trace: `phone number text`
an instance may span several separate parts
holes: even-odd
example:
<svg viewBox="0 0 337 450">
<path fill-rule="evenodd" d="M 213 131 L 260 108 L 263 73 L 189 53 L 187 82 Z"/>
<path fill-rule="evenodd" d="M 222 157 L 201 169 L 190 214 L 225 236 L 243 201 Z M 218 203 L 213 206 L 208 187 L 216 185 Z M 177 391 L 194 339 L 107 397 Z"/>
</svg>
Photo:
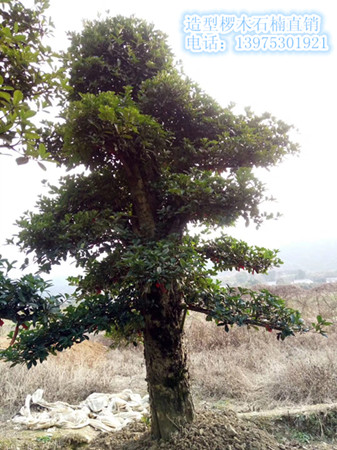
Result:
<svg viewBox="0 0 337 450">
<path fill-rule="evenodd" d="M 329 50 L 327 35 L 239 35 L 235 37 L 235 45 L 234 50 L 239 52 L 250 51 L 325 51 Z"/>
</svg>

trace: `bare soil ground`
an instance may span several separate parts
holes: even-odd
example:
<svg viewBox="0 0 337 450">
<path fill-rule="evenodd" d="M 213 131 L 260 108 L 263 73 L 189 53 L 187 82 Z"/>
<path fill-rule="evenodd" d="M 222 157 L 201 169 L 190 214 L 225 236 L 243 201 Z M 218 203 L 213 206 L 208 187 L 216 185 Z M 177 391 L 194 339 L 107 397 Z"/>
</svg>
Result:
<svg viewBox="0 0 337 450">
<path fill-rule="evenodd" d="M 58 430 L 53 433 L 45 431 L 18 430 L 8 423 L 2 425 L 0 441 L 0 449 L 4 450 L 63 449 L 69 449 L 82 448 L 90 450 L 106 450 L 110 449 L 119 450 L 200 450 L 204 449 L 215 450 L 280 450 L 297 449 L 310 450 L 337 449 L 337 444 L 322 439 L 305 442 L 305 433 L 295 436 L 294 431 L 296 429 L 287 416 L 290 412 L 294 416 L 293 421 L 301 421 L 306 414 L 305 410 L 299 411 L 288 411 L 260 412 L 241 416 L 230 410 L 216 410 L 205 406 L 197 410 L 195 422 L 179 432 L 168 442 L 154 442 L 151 438 L 147 424 L 141 422 L 133 424 L 116 433 L 108 433 L 96 432 L 89 427 L 79 430 Z M 307 415 L 308 421 L 312 420 Z"/>
</svg>

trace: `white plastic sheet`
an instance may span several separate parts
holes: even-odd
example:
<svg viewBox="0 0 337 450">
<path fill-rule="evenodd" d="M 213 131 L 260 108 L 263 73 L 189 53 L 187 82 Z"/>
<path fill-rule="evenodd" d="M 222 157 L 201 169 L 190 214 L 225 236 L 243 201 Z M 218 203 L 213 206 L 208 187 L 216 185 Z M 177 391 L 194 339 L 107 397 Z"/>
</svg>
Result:
<svg viewBox="0 0 337 450">
<path fill-rule="evenodd" d="M 84 427 L 89 425 L 98 430 L 105 431 L 117 431 L 121 429 L 131 422 L 140 420 L 149 415 L 149 400 L 148 395 L 142 397 L 128 389 L 116 394 L 93 393 L 87 397 L 87 399 L 77 405 L 72 405 L 60 401 L 51 403 L 43 399 L 43 389 L 38 389 L 33 394 L 26 397 L 25 405 L 21 408 L 20 413 L 11 420 L 15 423 L 20 424 L 30 429 L 47 429 L 53 427 L 76 429 Z"/>
</svg>

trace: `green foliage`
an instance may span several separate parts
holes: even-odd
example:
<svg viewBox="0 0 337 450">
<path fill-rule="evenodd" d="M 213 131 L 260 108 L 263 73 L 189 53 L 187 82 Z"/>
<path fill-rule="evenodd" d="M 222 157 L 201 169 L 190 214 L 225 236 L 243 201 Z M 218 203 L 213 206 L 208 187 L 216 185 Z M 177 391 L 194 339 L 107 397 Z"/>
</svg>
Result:
<svg viewBox="0 0 337 450">
<path fill-rule="evenodd" d="M 21 229 L 16 241 L 27 253 L 34 252 L 36 262 L 46 271 L 71 255 L 86 272 L 72 282 L 77 285 L 78 304 L 70 306 L 47 324 L 37 323 L 35 329 L 22 334 L 18 342 L 2 355 L 15 363 L 26 361 L 29 365 L 86 338 L 88 333 L 105 330 L 117 339 L 121 336 L 134 343 L 146 335 L 146 317 L 157 318 L 166 304 L 172 304 L 177 316 L 188 310 L 201 312 L 227 331 L 232 325 L 259 327 L 276 331 L 280 339 L 307 330 L 298 312 L 286 307 L 283 300 L 265 291 L 259 292 L 221 287 L 213 278 L 218 271 L 247 269 L 251 273 L 265 273 L 268 269 L 281 263 L 275 251 L 251 246 L 225 235 L 208 241 L 188 233 L 190 223 L 208 226 L 231 226 L 241 217 L 258 225 L 268 216 L 258 207 L 265 198 L 264 187 L 254 175 L 253 169 L 258 167 L 270 168 L 298 148 L 289 138 L 290 127 L 268 114 L 256 116 L 248 108 L 244 115 L 235 115 L 231 108 L 222 108 L 174 66 L 164 35 L 138 19 L 118 17 L 99 22 L 87 22 L 81 34 L 73 33 L 71 46 L 64 59 L 69 73 L 68 103 L 62 112 L 63 121 L 56 125 L 46 142 L 49 154 L 69 168 L 84 167 L 85 172 L 61 178 L 60 187 L 50 186 L 50 196 L 42 196 L 38 203 L 38 212 L 26 212 L 18 222 Z M 322 319 L 316 331 L 329 324 Z"/>
<path fill-rule="evenodd" d="M 63 151 L 69 162 L 76 166 L 80 162 L 93 169 L 114 162 L 119 148 L 124 147 L 124 152 L 136 154 L 142 152 L 149 154 L 153 153 L 158 146 L 163 147 L 165 135 L 158 123 L 150 116 L 142 114 L 131 97 L 132 89 L 126 89 L 125 94 L 118 96 L 112 92 L 106 92 L 95 95 L 91 94 L 82 95 L 81 101 L 72 102 L 65 116 L 66 123 L 60 130 L 63 135 Z"/>
<path fill-rule="evenodd" d="M 6 319 L 16 323 L 17 327 L 21 326 L 25 329 L 28 329 L 30 325 L 36 326 L 38 323 L 41 326 L 47 326 L 51 318 L 60 315 L 60 306 L 63 300 L 62 296 L 52 296 L 48 295 L 48 289 L 51 285 L 39 276 L 34 276 L 31 274 L 25 275 L 18 279 L 11 279 L 8 274 L 14 267 L 14 263 L 9 263 L 8 260 L 0 258 L 0 326 L 4 324 L 2 319 Z"/>
<path fill-rule="evenodd" d="M 211 260 L 215 267 L 216 271 L 223 270 L 246 270 L 250 273 L 266 273 L 267 269 L 272 266 L 277 267 L 283 262 L 276 256 L 279 250 L 271 250 L 261 247 L 251 247 L 246 243 L 225 235 L 223 235 L 218 238 L 204 242 L 200 250 Z"/>
<path fill-rule="evenodd" d="M 89 93 L 96 95 L 102 92 L 113 92 L 118 95 L 124 92 L 125 86 L 133 86 L 133 95 L 136 95 L 143 81 L 151 78 L 157 73 L 172 65 L 173 56 L 166 42 L 166 35 L 159 31 L 154 29 L 153 25 L 148 24 L 144 21 L 133 17 L 129 18 L 118 16 L 99 21 L 86 21 L 83 33 L 71 33 L 72 42 L 66 57 L 66 65 L 70 73 L 69 83 L 71 87 L 70 100 L 80 100 L 82 94 Z"/>
<path fill-rule="evenodd" d="M 45 436 L 40 436 L 36 438 L 36 440 L 37 442 L 46 443 L 50 442 L 52 438 L 50 438 L 52 437 L 47 435 Z"/>
<path fill-rule="evenodd" d="M 139 339 L 139 333 L 143 325 L 142 317 L 131 305 L 121 301 L 127 296 L 132 295 L 132 289 L 126 289 L 118 296 L 113 299 L 107 294 L 84 295 L 77 306 L 71 305 L 63 309 L 62 313 L 53 315 L 49 318 L 47 326 L 39 322 L 34 329 L 30 329 L 20 334 L 19 338 L 15 344 L 0 353 L 5 360 L 12 361 L 14 365 L 20 363 L 26 363 L 29 368 L 46 359 L 49 353 L 54 354 L 59 351 L 70 347 L 75 343 L 79 343 L 88 338 L 87 333 L 97 333 L 101 331 L 106 331 L 116 336 L 121 336 L 132 343 Z"/>
<path fill-rule="evenodd" d="M 151 418 L 148 416 L 142 416 L 141 420 L 145 425 L 148 429 L 150 426 L 151 422 Z"/>
<path fill-rule="evenodd" d="M 218 326 L 224 326 L 225 331 L 229 333 L 229 326 L 237 325 L 240 326 L 246 325 L 253 328 L 264 327 L 270 332 L 277 330 L 277 339 L 283 340 L 287 337 L 293 335 L 297 332 L 305 332 L 309 330 L 302 320 L 299 312 L 290 308 L 286 307 L 284 300 L 266 290 L 256 292 L 249 289 L 239 288 L 223 288 L 215 284 L 210 283 L 207 288 L 193 296 L 191 296 L 188 305 L 190 309 L 208 314 L 205 319 L 209 321 L 214 320 Z"/>
<path fill-rule="evenodd" d="M 44 14 L 49 5 L 48 0 L 37 0 L 33 9 L 27 8 L 20 1 L 14 0 L 0 1 L 1 8 L 0 27 L 0 148 L 12 150 L 22 155 L 17 158 L 17 164 L 25 164 L 30 157 L 46 159 L 48 155 L 45 145 L 40 141 L 40 133 L 33 119 L 38 109 L 45 108 L 51 104 L 51 97 L 59 83 L 56 76 L 56 70 L 53 66 L 54 56 L 50 48 L 42 43 L 42 38 L 50 33 L 52 24 Z"/>
<path fill-rule="evenodd" d="M 293 434 L 293 438 L 301 443 L 305 444 L 309 444 L 312 439 L 312 437 L 310 434 L 300 431 L 294 431 Z"/>
<path fill-rule="evenodd" d="M 317 322 L 313 322 L 312 325 L 313 329 L 317 332 L 318 332 L 324 336 L 327 337 L 327 336 L 324 330 L 325 330 L 325 326 L 326 327 L 334 324 L 324 319 L 323 319 L 321 315 L 316 316 Z"/>
</svg>

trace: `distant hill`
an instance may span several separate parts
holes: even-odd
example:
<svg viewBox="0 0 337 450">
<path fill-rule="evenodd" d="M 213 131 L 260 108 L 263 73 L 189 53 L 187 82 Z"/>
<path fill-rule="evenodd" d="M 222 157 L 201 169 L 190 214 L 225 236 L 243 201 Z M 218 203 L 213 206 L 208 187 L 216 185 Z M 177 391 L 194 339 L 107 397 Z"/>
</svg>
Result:
<svg viewBox="0 0 337 450">
<path fill-rule="evenodd" d="M 286 245 L 280 248 L 279 256 L 283 261 L 282 270 L 303 270 L 307 272 L 321 273 L 324 272 L 333 272 L 337 271 L 337 236 L 335 240 L 329 239 L 324 239 L 312 242 L 298 242 Z"/>
</svg>

